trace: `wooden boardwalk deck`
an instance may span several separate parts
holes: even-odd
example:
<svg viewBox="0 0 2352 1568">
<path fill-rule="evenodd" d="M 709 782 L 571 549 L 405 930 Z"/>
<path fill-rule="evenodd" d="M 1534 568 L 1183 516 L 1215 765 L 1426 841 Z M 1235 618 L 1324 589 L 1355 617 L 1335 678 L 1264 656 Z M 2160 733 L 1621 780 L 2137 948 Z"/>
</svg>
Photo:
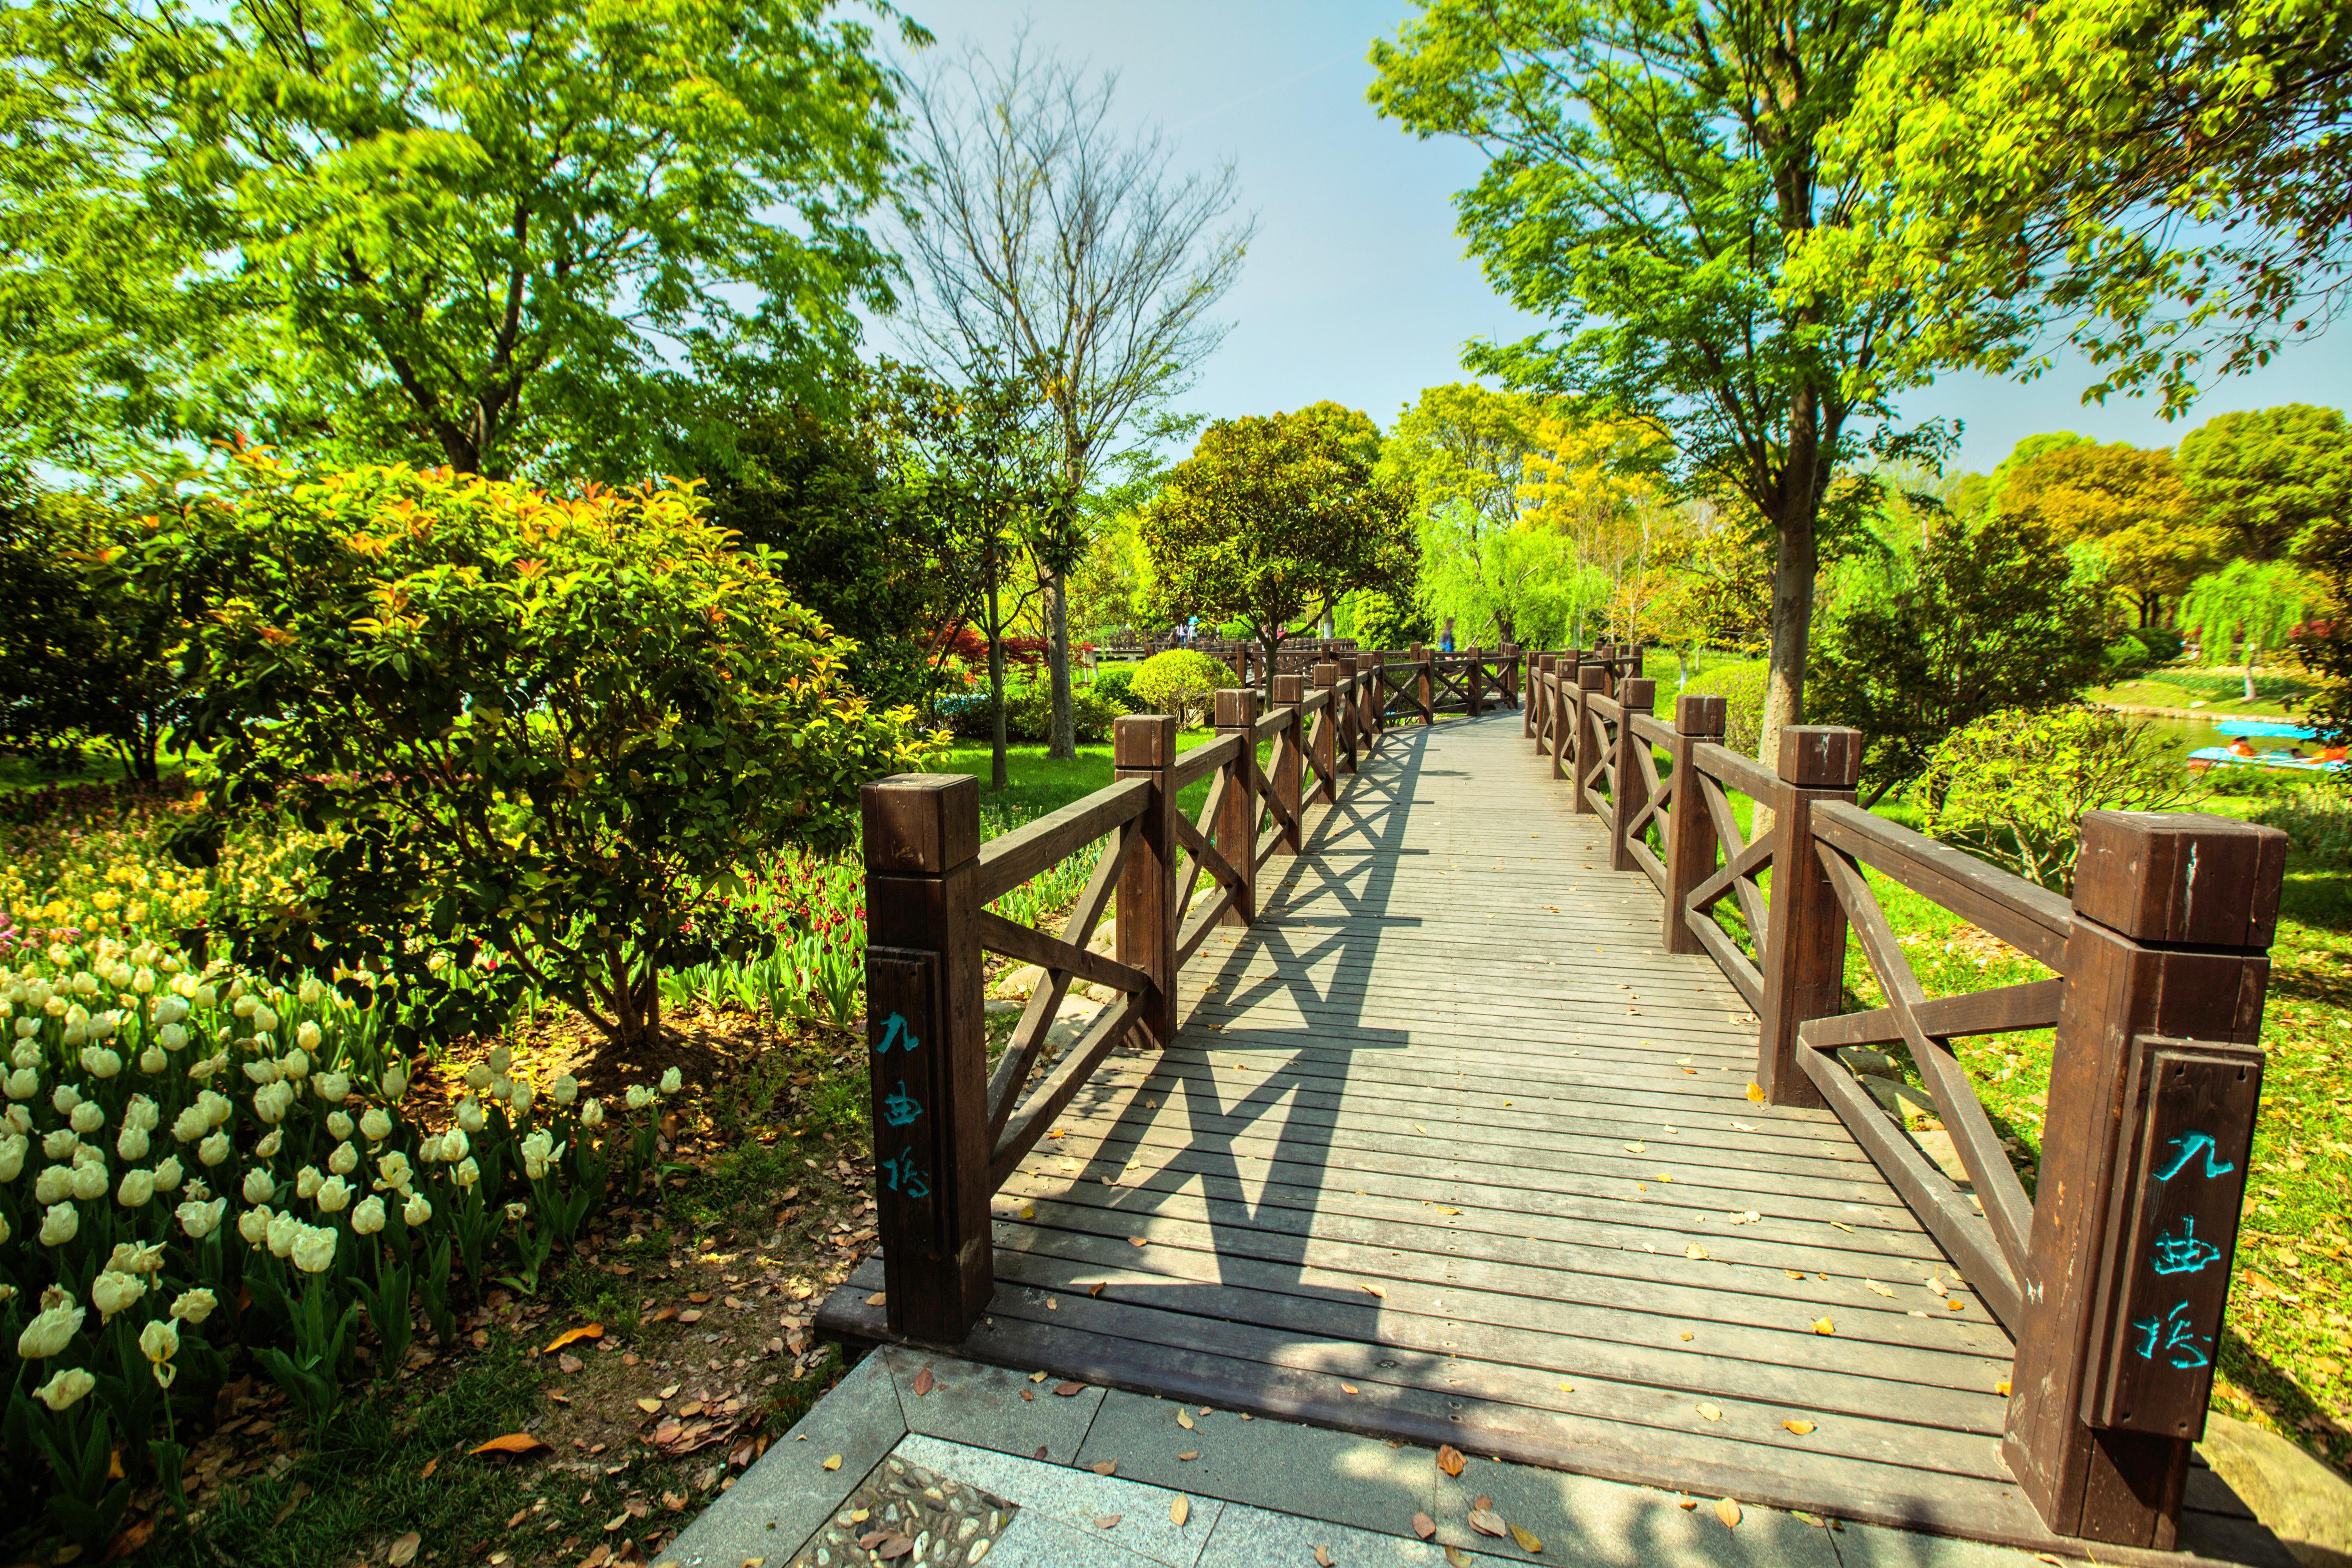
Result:
<svg viewBox="0 0 2352 1568">
<path fill-rule="evenodd" d="M 1707 958 L 1663 951 L 1657 896 L 1639 872 L 1612 873 L 1597 819 L 1577 816 L 1508 713 L 1393 732 L 1273 883 L 1258 924 L 1211 938 L 1212 961 L 1185 969 L 1183 1028 L 1170 1050 L 1115 1053 L 994 1199 L 997 1293 L 962 1355 L 1154 1394 L 1675 1489 L 2078 1553 L 2045 1530 L 1998 1454 L 2012 1345 L 1832 1113 L 1750 1103 L 1756 1021 Z M 2195 1471 L 2182 1543 L 2216 1557 L 2264 1562 L 2276 1549 L 2216 1478 Z M 852 1339 L 882 1340 L 881 1268 L 870 1259 L 826 1305 L 820 1327 Z M 2179 1555 L 2099 1548 L 2103 1561 L 2179 1561 Z"/>
</svg>

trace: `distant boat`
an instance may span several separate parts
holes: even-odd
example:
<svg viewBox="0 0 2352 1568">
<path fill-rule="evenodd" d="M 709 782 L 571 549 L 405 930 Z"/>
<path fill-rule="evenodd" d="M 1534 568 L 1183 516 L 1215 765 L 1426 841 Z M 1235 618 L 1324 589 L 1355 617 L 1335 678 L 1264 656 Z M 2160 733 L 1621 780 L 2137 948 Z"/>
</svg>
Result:
<svg viewBox="0 0 2352 1568">
<path fill-rule="evenodd" d="M 2253 720 L 2232 719 L 2218 721 L 2213 727 L 2217 732 L 2227 735 L 2251 737 L 2272 737 L 2294 739 L 2315 739 L 2318 733 L 2313 729 L 2294 724 Z"/>
<path fill-rule="evenodd" d="M 2188 758 L 2191 766 L 2246 765 L 2316 773 L 2337 773 L 2352 769 L 2352 763 L 2339 758 L 2326 760 L 2315 757 L 2298 757 L 2284 750 L 2244 755 L 2222 747 L 2208 747 L 2192 751 Z"/>
</svg>

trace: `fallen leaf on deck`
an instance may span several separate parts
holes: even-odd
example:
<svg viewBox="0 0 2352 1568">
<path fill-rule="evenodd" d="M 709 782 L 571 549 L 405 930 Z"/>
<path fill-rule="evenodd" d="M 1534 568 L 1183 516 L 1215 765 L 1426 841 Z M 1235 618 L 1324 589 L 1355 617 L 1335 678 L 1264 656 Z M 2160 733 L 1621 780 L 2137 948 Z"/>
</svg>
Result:
<svg viewBox="0 0 2352 1568">
<path fill-rule="evenodd" d="M 1997 1394 L 2005 1397 L 2011 1394 L 2011 1383 L 2010 1379 L 2001 1379 L 1995 1385 Z"/>
<path fill-rule="evenodd" d="M 1733 1129 L 1746 1132 L 1757 1132 L 1759 1129 L 1750 1125 L 1733 1121 L 1730 1124 Z"/>
<path fill-rule="evenodd" d="M 1436 1463 L 1439 1468 L 1450 1477 L 1460 1477 L 1466 1463 L 1465 1456 L 1450 1445 L 1442 1445 L 1436 1455 Z"/>
<path fill-rule="evenodd" d="M 1093 1521 L 1097 1529 L 1107 1531 L 1116 1527 L 1123 1517 L 1123 1513 L 1097 1517 Z"/>
<path fill-rule="evenodd" d="M 1645 1143 L 1641 1142 L 1627 1142 L 1623 1146 L 1627 1152 L 1639 1154 L 1645 1152 Z"/>
<path fill-rule="evenodd" d="M 1029 1381 L 1033 1383 L 1043 1383 L 1049 1374 L 1043 1370 L 1031 1373 Z"/>
<path fill-rule="evenodd" d="M 568 1345 L 585 1339 L 601 1339 L 605 1331 L 601 1323 L 592 1322 L 586 1325 L 571 1329 L 559 1335 L 545 1347 L 545 1353 L 554 1353 Z"/>
<path fill-rule="evenodd" d="M 1727 1527 L 1736 1527 L 1741 1521 L 1742 1513 L 1738 1504 L 1732 1499 L 1727 1497 L 1718 1500 L 1714 1510 L 1717 1518 Z"/>
<path fill-rule="evenodd" d="M 1816 1424 L 1807 1420 L 1789 1419 L 1781 1423 L 1785 1429 L 1793 1434 L 1801 1436 L 1809 1435 L 1816 1429 Z"/>
<path fill-rule="evenodd" d="M 1050 1449 L 1048 1445 L 1040 1444 L 1033 1456 L 1037 1461 L 1045 1461 L 1048 1458 Z"/>
<path fill-rule="evenodd" d="M 1141 1247 L 1147 1245 L 1146 1237 L 1131 1237 L 1128 1238 L 1130 1245 L 1137 1247 Z"/>
<path fill-rule="evenodd" d="M 828 1457 L 823 1463 L 822 1468 L 828 1471 L 836 1471 L 840 1468 L 843 1462 L 843 1456 L 837 1453 Z"/>
<path fill-rule="evenodd" d="M 1023 1205 L 1018 1211 L 1018 1217 L 1024 1220 L 1030 1220 L 1035 1218 L 1035 1210 L 1034 1205 Z"/>
<path fill-rule="evenodd" d="M 1195 1422 L 1188 1412 L 1180 1407 L 1176 1416 L 1177 1424 L 1181 1427 L 1188 1430 L 1194 1429 Z"/>
<path fill-rule="evenodd" d="M 1108 1459 L 1095 1463 L 1091 1468 L 1095 1474 L 1107 1477 L 1115 1473 L 1117 1467 L 1117 1459 Z"/>
<path fill-rule="evenodd" d="M 1315 1549 L 1315 1559 L 1319 1568 L 1334 1568 L 1334 1562 L 1327 1545 L 1318 1543 Z"/>
<path fill-rule="evenodd" d="M 913 1381 L 911 1387 L 918 1397 L 926 1396 L 936 1385 L 936 1381 L 930 1367 L 927 1366 L 920 1370 Z"/>
<path fill-rule="evenodd" d="M 1421 1124 L 1415 1123 L 1412 1126 L 1415 1131 L 1423 1135 L 1427 1135 L 1424 1128 Z"/>
<path fill-rule="evenodd" d="M 1384 1288 L 1377 1285 L 1368 1284 L 1363 1284 L 1359 1287 L 1367 1293 L 1378 1299 L 1385 1300 L 1386 1293 Z"/>
<path fill-rule="evenodd" d="M 404 1568 L 415 1560 L 421 1546 L 421 1533 L 411 1531 L 398 1538 L 391 1546 L 387 1560 L 392 1568 Z"/>
<path fill-rule="evenodd" d="M 1087 1291 L 1090 1298 L 1098 1298 L 1103 1292 L 1107 1287 L 1107 1281 L 1096 1282 Z"/>
<path fill-rule="evenodd" d="M 1865 1279 L 1864 1282 L 1866 1288 L 1881 1297 L 1892 1298 L 1895 1293 L 1892 1288 L 1874 1279 Z"/>
<path fill-rule="evenodd" d="M 1195 1449 L 1180 1452 L 1177 1457 L 1180 1461 L 1190 1461 L 1195 1459 L 1199 1457 L 1199 1451 Z"/>
<path fill-rule="evenodd" d="M 1801 1279 L 1807 1277 L 1805 1271 L 1798 1269 L 1784 1268 L 1783 1273 L 1789 1278 L 1794 1279 Z"/>
<path fill-rule="evenodd" d="M 1831 1221 L 1830 1224 L 1834 1227 L 1852 1234 L 1855 1232 L 1855 1227 L 1846 1222 L 1837 1221 Z"/>
<path fill-rule="evenodd" d="M 1180 1494 L 1171 1501 L 1169 1517 L 1172 1524 L 1181 1528 L 1188 1521 L 1190 1509 L 1189 1499 Z"/>
<path fill-rule="evenodd" d="M 1680 1341 L 1688 1342 L 1695 1340 L 1695 1332 L 1688 1331 L 1684 1331 L 1679 1335 Z"/>
<path fill-rule="evenodd" d="M 1685 1258 L 1695 1260 L 1705 1259 L 1710 1256 L 1703 1246 L 1696 1242 L 1687 1244 L 1685 1252 Z"/>
<path fill-rule="evenodd" d="M 1466 1516 L 1469 1526 L 1480 1534 L 1495 1538 L 1502 1538 L 1507 1534 L 1507 1526 L 1499 1515 L 1490 1509 L 1472 1509 Z"/>
<path fill-rule="evenodd" d="M 887 1292 L 877 1291 L 866 1298 L 866 1304 L 870 1306 L 879 1306 L 885 1304 Z"/>
<path fill-rule="evenodd" d="M 491 1452 L 513 1453 L 517 1454 L 549 1448 L 549 1445 L 534 1436 L 525 1433 L 515 1433 L 501 1436 L 489 1440 L 468 1451 L 476 1455 Z"/>
<path fill-rule="evenodd" d="M 1057 1396 L 1070 1397 L 1085 1391 L 1087 1385 L 1077 1382 L 1064 1382 L 1056 1385 L 1053 1391 Z"/>
<path fill-rule="evenodd" d="M 1474 1561 L 1467 1552 L 1457 1547 L 1449 1544 L 1444 1549 L 1445 1557 L 1450 1568 L 1472 1568 Z"/>
<path fill-rule="evenodd" d="M 1543 1548 L 1541 1540 L 1531 1532 L 1516 1524 L 1508 1526 L 1510 1535 L 1520 1549 L 1532 1554 L 1541 1552 Z"/>
<path fill-rule="evenodd" d="M 1752 1102 L 1762 1103 L 1766 1097 L 1759 1083 L 1751 1081 L 1746 1088 L 1747 1098 Z"/>
<path fill-rule="evenodd" d="M 1815 1321 L 1811 1324 L 1813 1333 L 1823 1335 L 1834 1334 L 1834 1326 L 1831 1320 L 1825 1317 Z"/>
<path fill-rule="evenodd" d="M 1695 1406 L 1696 1411 L 1702 1418 L 1711 1422 L 1722 1420 L 1722 1413 L 1718 1407 L 1709 1403 L 1701 1402 Z"/>
<path fill-rule="evenodd" d="M 1412 1518 L 1412 1527 L 1417 1536 L 1425 1541 L 1431 1539 L 1435 1534 L 1436 1525 L 1426 1512 L 1417 1511 Z"/>
</svg>

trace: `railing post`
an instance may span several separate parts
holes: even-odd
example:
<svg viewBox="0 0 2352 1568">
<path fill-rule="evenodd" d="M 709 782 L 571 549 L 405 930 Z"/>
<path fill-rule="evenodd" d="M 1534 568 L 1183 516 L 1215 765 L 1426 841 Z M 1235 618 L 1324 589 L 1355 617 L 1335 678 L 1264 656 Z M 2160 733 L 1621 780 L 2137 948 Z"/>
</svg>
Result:
<svg viewBox="0 0 2352 1568">
<path fill-rule="evenodd" d="M 1812 810 L 1822 801 L 1854 802 L 1864 739 L 1860 731 L 1839 727 L 1791 726 L 1781 730 L 1776 793 L 1771 886 L 1764 952 L 1765 995 L 1759 1032 L 1758 1081 L 1769 1103 L 1822 1106 L 1821 1094 L 1797 1064 L 1798 1029 L 1802 1022 L 1841 1011 L 1847 921 L 1812 842 Z"/>
<path fill-rule="evenodd" d="M 1121 868 L 1117 896 L 1115 938 L 1117 960 L 1143 971 L 1150 979 L 1139 1019 L 1162 1048 L 1173 1038 L 1176 1026 L 1176 952 L 1180 931 L 1174 883 L 1177 860 L 1174 793 L 1169 776 L 1177 756 L 1175 718 L 1163 714 L 1119 716 L 1114 728 L 1115 779 L 1149 779 L 1156 787 L 1135 829 L 1142 837 Z"/>
<path fill-rule="evenodd" d="M 1519 682 L 1521 671 L 1521 653 L 1512 645 L 1507 643 L 1500 646 L 1497 650 L 1502 665 L 1498 675 L 1501 699 L 1509 706 L 1525 708 L 1519 697 Z"/>
<path fill-rule="evenodd" d="M 975 872 L 981 840 L 978 781 L 961 774 L 901 774 L 866 784 L 860 793 L 868 931 L 866 958 L 868 1064 L 875 1136 L 877 1230 L 884 1253 L 886 1319 L 892 1333 L 949 1344 L 962 1341 L 986 1309 L 993 1289 L 987 1058 Z"/>
<path fill-rule="evenodd" d="M 1727 704 L 1724 697 L 1686 695 L 1676 698 L 1669 776 L 1673 804 L 1668 818 L 1665 903 L 1662 937 L 1666 952 L 1680 953 L 1704 951 L 1688 922 L 1685 907 L 1691 890 L 1715 872 L 1718 841 L 1695 764 L 1695 750 L 1699 743 L 1721 743 L 1727 724 Z"/>
<path fill-rule="evenodd" d="M 1621 688 L 1615 785 L 1612 798 L 1612 867 L 1617 870 L 1637 869 L 1632 852 L 1632 823 L 1647 804 L 1647 782 L 1637 760 L 1637 752 L 1648 749 L 1651 742 L 1636 733 L 1635 716 L 1650 716 L 1654 699 L 1654 684 L 1647 679 L 1629 679 Z"/>
<path fill-rule="evenodd" d="M 1591 664 L 1578 670 L 1578 687 L 1574 701 L 1573 737 L 1569 762 L 1572 786 L 1572 810 L 1588 815 L 1594 809 L 1587 797 L 1585 779 L 1591 757 L 1595 756 L 1597 742 L 1588 700 L 1592 694 L 1602 693 L 1607 679 L 1605 667 Z"/>
<path fill-rule="evenodd" d="M 1305 698 L 1305 680 L 1300 675 L 1276 675 L 1273 681 L 1275 704 L 1288 714 L 1273 752 L 1268 784 L 1276 800 L 1287 809 L 1289 820 L 1280 825 L 1279 852 L 1296 856 L 1303 851 L 1301 780 L 1305 729 L 1299 705 Z"/>
<path fill-rule="evenodd" d="M 1556 678 L 1549 691 L 1552 777 L 1556 780 L 1568 777 L 1568 760 L 1572 756 L 1573 740 L 1568 730 L 1578 688 L 1580 654 L 1570 648 L 1555 657 L 1552 669 Z"/>
<path fill-rule="evenodd" d="M 1417 643 L 1413 649 L 1416 672 L 1416 689 L 1418 704 L 1424 727 L 1433 726 L 1434 721 L 1434 693 L 1433 663 L 1430 655 Z"/>
<path fill-rule="evenodd" d="M 2051 1530 L 2099 1542 L 2173 1550 L 2191 1443 L 2202 1435 L 2252 1141 L 2263 1058 L 2258 1039 L 2287 844 L 2279 831 L 2212 816 L 2095 812 L 2084 816 L 2044 1132 L 2002 1454 Z"/>
<path fill-rule="evenodd" d="M 1467 706 L 1469 716 L 1475 718 L 1481 716 L 1483 710 L 1481 686 L 1483 661 L 1475 649 L 1469 654 L 1466 668 Z"/>
<path fill-rule="evenodd" d="M 1246 926 L 1255 920 L 1255 850 L 1260 805 L 1257 785 L 1255 723 L 1260 710 L 1260 697 L 1255 689 L 1224 689 L 1216 693 L 1216 726 L 1220 736 L 1237 736 L 1241 750 L 1230 770 L 1219 812 L 1212 825 L 1212 844 L 1239 875 L 1233 902 L 1218 923 Z"/>
<path fill-rule="evenodd" d="M 1342 715 L 1339 684 L 1339 667 L 1336 662 L 1320 662 L 1314 667 L 1314 684 L 1328 695 L 1316 759 L 1318 764 L 1318 784 L 1327 805 L 1336 805 L 1337 796 L 1338 754 L 1338 736 Z"/>
<path fill-rule="evenodd" d="M 1350 774 L 1357 771 L 1358 737 L 1356 654 L 1344 653 L 1334 656 L 1339 682 L 1334 688 L 1335 697 L 1334 718 L 1339 750 L 1338 772 Z"/>
</svg>

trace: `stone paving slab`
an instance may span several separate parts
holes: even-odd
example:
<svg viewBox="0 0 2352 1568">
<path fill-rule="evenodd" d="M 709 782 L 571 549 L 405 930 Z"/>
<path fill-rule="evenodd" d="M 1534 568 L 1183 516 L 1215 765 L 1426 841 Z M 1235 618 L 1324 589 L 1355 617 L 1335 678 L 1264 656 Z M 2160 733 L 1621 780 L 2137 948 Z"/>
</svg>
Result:
<svg viewBox="0 0 2352 1568">
<path fill-rule="evenodd" d="M 984 1560 L 983 1568 L 1164 1568 L 1157 1560 L 1139 1555 L 1114 1544 L 1099 1532 L 1081 1531 L 1038 1514 L 1024 1512 L 1016 1518 Z"/>
<path fill-rule="evenodd" d="M 1738 1527 L 1724 1526 L 1708 1499 L 1685 1510 L 1675 1493 L 1530 1467 L 1472 1458 L 1458 1478 L 1438 1475 L 1434 1515 L 1441 1542 L 1479 1550 L 1501 1560 L 1617 1568 L 1840 1568 L 1829 1531 L 1778 1510 L 1745 1505 Z M 1483 1494 L 1505 1521 L 1528 1530 L 1543 1543 L 1540 1556 L 1528 1554 L 1513 1541 L 1481 1538 L 1465 1522 L 1472 1505 Z M 2008 1562 L 2030 1565 L 2031 1554 L 2008 1552 Z"/>
<path fill-rule="evenodd" d="M 1169 1516 L 1175 1491 L 1089 1470 L 1025 1458 L 910 1434 L 896 1451 L 906 1459 L 1016 1504 L 1021 1510 L 1015 1523 L 1036 1515 L 1168 1568 L 1192 1568 L 1224 1505 L 1216 1499 L 1190 1496 L 1188 1521 L 1180 1528 Z M 1118 1522 L 1104 1530 L 1096 1521 L 1114 1515 Z"/>
<path fill-rule="evenodd" d="M 748 1558 L 761 1557 L 778 1564 L 786 1563 L 904 1436 L 906 1426 L 887 1360 L 870 1355 L 852 1370 L 677 1538 L 661 1557 L 684 1568 L 738 1568 Z M 843 1457 L 837 1469 L 826 1470 L 824 1461 L 836 1453 Z"/>
<path fill-rule="evenodd" d="M 1084 1465 L 1115 1458 L 1120 1475 L 1286 1513 L 1303 1514 L 1391 1534 L 1405 1534 L 1415 1511 L 1432 1509 L 1436 1471 L 1433 1451 L 1318 1427 L 1213 1410 L 1114 1390 L 1104 1400 L 1078 1458 Z M 1195 1425 L 1188 1431 L 1175 1419 L 1181 1408 Z M 1176 1457 L 1189 1450 L 1200 1457 L 1186 1462 Z"/>
<path fill-rule="evenodd" d="M 1326 1547 L 1336 1568 L 1445 1568 L 1446 1561 L 1439 1545 L 1416 1539 L 1355 1529 L 1345 1525 L 1260 1509 L 1236 1506 L 1226 1509 L 1195 1568 L 1314 1568 L 1316 1547 Z M 1492 1561 L 1472 1553 L 1473 1563 Z"/>
<path fill-rule="evenodd" d="M 1073 1463 L 1105 1397 L 1105 1390 L 1090 1386 L 1068 1397 L 1055 1394 L 1059 1380 L 1034 1383 L 1024 1373 L 892 1346 L 873 1353 L 887 1359 L 908 1430 L 931 1437 L 985 1447 L 1026 1458 L 1039 1458 L 1063 1465 Z M 921 1372 L 928 1368 L 936 1381 L 929 1394 L 918 1394 L 914 1388 Z"/>
</svg>

